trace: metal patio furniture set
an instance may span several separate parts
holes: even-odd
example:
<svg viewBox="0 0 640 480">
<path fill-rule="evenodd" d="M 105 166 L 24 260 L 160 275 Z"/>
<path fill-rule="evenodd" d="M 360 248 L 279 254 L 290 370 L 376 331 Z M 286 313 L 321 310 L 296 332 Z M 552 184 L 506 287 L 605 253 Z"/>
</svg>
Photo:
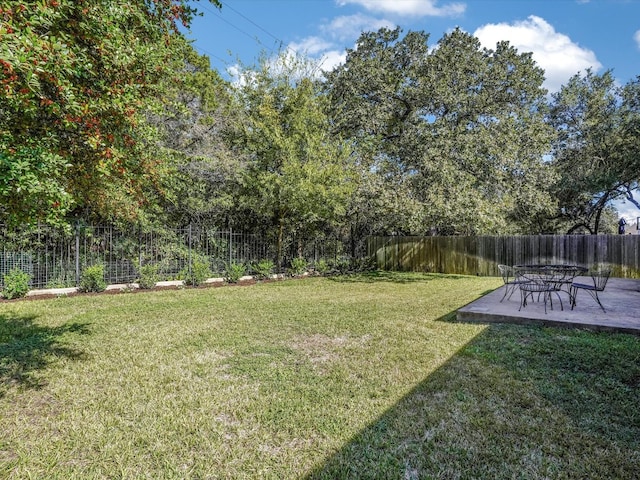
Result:
<svg viewBox="0 0 640 480">
<path fill-rule="evenodd" d="M 598 293 L 604 291 L 611 272 L 609 269 L 599 269 L 591 271 L 584 267 L 576 265 L 555 265 L 541 264 L 537 265 L 517 265 L 513 266 L 497 265 L 503 279 L 505 291 L 500 303 L 506 298 L 510 299 L 515 291 L 520 291 L 520 310 L 528 305 L 527 304 L 536 300 L 543 302 L 545 313 L 547 313 L 547 303 L 553 310 L 553 301 L 557 299 L 563 311 L 563 306 L 561 294 L 567 294 L 572 310 L 576 307 L 576 299 L 579 291 L 583 290 L 589 293 L 605 313 L 607 312 L 601 302 Z"/>
</svg>

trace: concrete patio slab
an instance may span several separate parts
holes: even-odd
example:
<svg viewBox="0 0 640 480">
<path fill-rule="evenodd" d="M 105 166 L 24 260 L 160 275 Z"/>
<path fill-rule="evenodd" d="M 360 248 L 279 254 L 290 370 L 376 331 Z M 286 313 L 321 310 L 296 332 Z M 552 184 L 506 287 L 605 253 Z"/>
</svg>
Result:
<svg viewBox="0 0 640 480">
<path fill-rule="evenodd" d="M 457 310 L 457 320 L 465 322 L 537 324 L 570 327 L 587 328 L 593 330 L 613 331 L 640 334 L 640 279 L 630 279 L 610 278 L 605 290 L 598 295 L 607 312 L 603 312 L 588 292 L 582 291 L 578 292 L 576 308 L 572 311 L 567 293 L 560 293 L 564 309 L 562 310 L 554 295 L 553 310 L 547 305 L 547 314 L 545 314 L 543 301 L 528 302 L 527 306 L 520 309 L 520 292 L 516 290 L 510 298 L 500 302 L 504 294 L 504 286 Z M 589 277 L 575 279 L 580 282 L 590 281 Z"/>
</svg>

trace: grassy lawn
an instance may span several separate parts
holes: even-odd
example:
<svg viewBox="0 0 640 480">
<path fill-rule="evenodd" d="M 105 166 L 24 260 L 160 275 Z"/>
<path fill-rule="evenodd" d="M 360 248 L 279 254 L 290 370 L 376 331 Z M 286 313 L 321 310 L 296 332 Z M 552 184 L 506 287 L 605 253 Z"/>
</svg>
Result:
<svg viewBox="0 0 640 480">
<path fill-rule="evenodd" d="M 640 469 L 640 337 L 536 327 L 454 323 L 456 309 L 501 284 L 498 278 L 379 273 L 354 278 L 293 280 L 245 287 L 194 289 L 111 295 L 95 295 L 0 304 L 0 478 L 90 479 L 95 478 L 203 479 L 208 478 L 338 479 L 343 478 L 418 479 L 517 478 L 636 478 Z"/>
</svg>

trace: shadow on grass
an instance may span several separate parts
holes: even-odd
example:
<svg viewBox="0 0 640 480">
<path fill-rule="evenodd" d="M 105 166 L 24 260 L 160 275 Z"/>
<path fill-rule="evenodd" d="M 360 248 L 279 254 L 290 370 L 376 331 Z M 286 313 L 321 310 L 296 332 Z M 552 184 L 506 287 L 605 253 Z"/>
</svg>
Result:
<svg viewBox="0 0 640 480">
<path fill-rule="evenodd" d="M 375 271 L 371 272 L 365 272 L 354 274 L 344 275 L 340 275 L 328 277 L 331 281 L 342 283 L 372 283 L 381 282 L 404 283 L 412 283 L 427 282 L 442 279 L 460 279 L 469 278 L 468 276 L 448 274 L 432 273 L 408 272 Z"/>
<path fill-rule="evenodd" d="M 37 372 L 45 368 L 57 357 L 64 357 L 74 359 L 83 358 L 84 352 L 76 349 L 67 347 L 60 343 L 60 337 L 69 333 L 87 334 L 88 330 L 86 324 L 75 323 L 54 327 L 41 326 L 35 323 L 36 316 L 14 316 L 0 315 L 0 399 L 6 392 L 7 388 L 14 386 L 25 388 L 40 388 L 46 384 L 37 376 Z"/>
<path fill-rule="evenodd" d="M 308 475 L 307 479 L 360 478 L 493 478 L 635 478 L 640 467 L 640 338 L 631 335 L 587 332 L 552 328 L 505 325 L 491 325 L 387 411 L 355 436 L 322 465 Z M 447 321 L 456 317 L 453 312 L 440 320 Z"/>
</svg>

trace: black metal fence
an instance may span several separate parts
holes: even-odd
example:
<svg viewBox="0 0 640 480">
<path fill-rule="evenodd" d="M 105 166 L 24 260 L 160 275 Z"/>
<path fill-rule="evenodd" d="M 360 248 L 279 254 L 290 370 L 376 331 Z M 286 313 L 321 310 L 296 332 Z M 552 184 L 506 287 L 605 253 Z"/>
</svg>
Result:
<svg viewBox="0 0 640 480">
<path fill-rule="evenodd" d="M 66 229 L 58 229 L 40 225 L 36 227 L 9 231 L 0 227 L 0 286 L 5 274 L 16 267 L 29 274 L 31 288 L 48 288 L 76 286 L 84 269 L 89 265 L 100 264 L 105 265 L 105 280 L 110 284 L 132 283 L 137 279 L 140 265 L 158 264 L 160 277 L 166 280 L 184 278 L 191 265 L 196 261 L 208 263 L 212 273 L 221 276 L 229 263 L 243 263 L 250 274 L 252 265 L 262 260 L 270 260 L 276 263 L 276 245 L 265 236 L 229 231 L 220 231 L 192 225 L 179 229 L 164 229 L 151 232 L 144 232 L 138 229 L 123 231 L 111 226 L 95 226 L 79 225 Z M 303 256 L 311 266 L 321 260 L 335 262 L 350 256 L 351 250 L 350 241 L 334 236 L 309 239 L 286 238 L 284 243 L 282 268 L 286 267 L 292 258 Z"/>
</svg>

